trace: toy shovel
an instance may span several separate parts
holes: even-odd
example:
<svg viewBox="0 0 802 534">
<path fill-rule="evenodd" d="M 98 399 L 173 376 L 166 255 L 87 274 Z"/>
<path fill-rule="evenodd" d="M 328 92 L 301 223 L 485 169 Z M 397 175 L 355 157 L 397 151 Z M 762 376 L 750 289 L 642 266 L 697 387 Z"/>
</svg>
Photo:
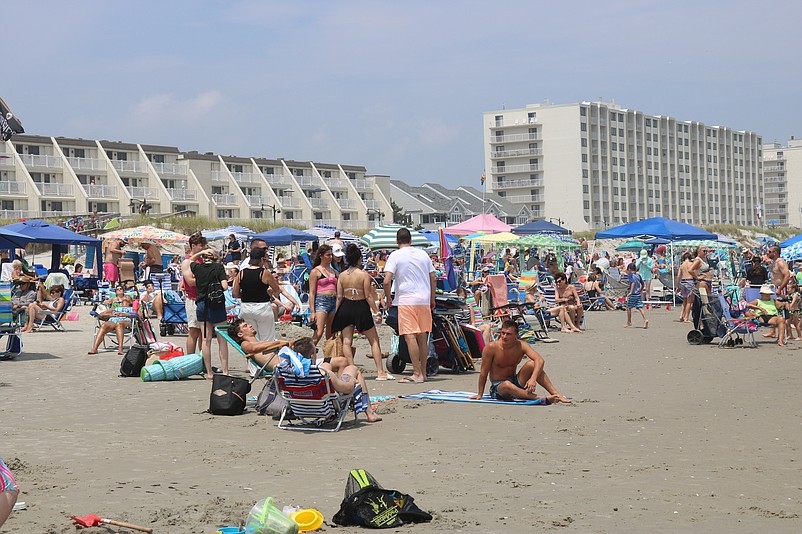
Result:
<svg viewBox="0 0 802 534">
<path fill-rule="evenodd" d="M 100 517 L 96 515 L 89 515 L 84 517 L 70 516 L 73 521 L 84 527 L 92 527 L 99 526 L 103 524 L 107 524 L 140 531 L 150 533 L 154 532 L 152 528 L 140 526 L 132 524 Z"/>
</svg>

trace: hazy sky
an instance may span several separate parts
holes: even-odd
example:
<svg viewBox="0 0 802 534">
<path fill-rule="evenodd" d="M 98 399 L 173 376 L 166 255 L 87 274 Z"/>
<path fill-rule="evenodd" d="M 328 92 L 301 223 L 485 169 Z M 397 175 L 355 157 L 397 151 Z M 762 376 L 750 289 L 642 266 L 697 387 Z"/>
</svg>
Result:
<svg viewBox="0 0 802 534">
<path fill-rule="evenodd" d="M 483 169 L 482 112 L 540 102 L 567 103 L 600 98 L 649 113 L 755 131 L 768 142 L 802 136 L 802 54 L 799 25 L 802 21 L 802 1 L 616 0 L 587 2 L 398 0 L 336 1 L 59 1 L 3 0 L 4 53 L 0 94 L 23 122 L 28 133 L 178 146 L 182 150 L 365 165 L 370 173 L 386 174 L 413 184 L 434 181 L 453 186 L 478 183 Z"/>
</svg>

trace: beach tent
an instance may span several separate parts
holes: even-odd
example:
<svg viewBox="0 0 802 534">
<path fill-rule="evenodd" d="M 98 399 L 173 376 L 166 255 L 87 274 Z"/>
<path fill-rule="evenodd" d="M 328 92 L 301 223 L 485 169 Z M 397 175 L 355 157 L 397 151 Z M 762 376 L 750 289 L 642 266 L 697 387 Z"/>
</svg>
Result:
<svg viewBox="0 0 802 534">
<path fill-rule="evenodd" d="M 250 235 L 255 233 L 254 231 L 246 227 L 234 225 L 222 229 L 212 230 L 203 230 L 201 235 L 209 241 L 212 241 L 220 239 L 227 239 L 229 235 L 234 234 L 236 239 L 240 241 L 246 241 Z"/>
<path fill-rule="evenodd" d="M 491 234 L 510 231 L 512 227 L 506 224 L 491 214 L 480 214 L 464 222 L 445 228 L 444 232 L 448 234 L 459 235 L 463 235 L 472 234 L 478 232 L 483 232 L 487 234 Z"/>
<path fill-rule="evenodd" d="M 276 229 L 249 235 L 248 238 L 251 241 L 255 239 L 259 239 L 264 240 L 267 246 L 287 246 L 294 242 L 310 242 L 319 240 L 316 235 L 295 228 L 287 227 L 281 227 Z"/>
<path fill-rule="evenodd" d="M 5 249 L 25 248 L 26 242 L 26 237 L 11 230 L 6 230 L 1 232 L 0 233 L 0 249 Z"/>
<path fill-rule="evenodd" d="M 595 239 L 632 238 L 646 236 L 662 238 L 672 241 L 687 240 L 717 240 L 718 236 L 714 234 L 688 224 L 661 217 L 652 218 L 625 224 L 597 233 Z"/>
<path fill-rule="evenodd" d="M 373 229 L 361 238 L 361 242 L 365 244 L 370 250 L 384 250 L 397 249 L 396 237 L 397 231 L 403 226 L 395 224 L 386 224 Z M 428 247 L 432 246 L 431 242 L 420 232 L 409 228 L 411 234 L 413 246 Z"/>
<path fill-rule="evenodd" d="M 339 230 L 333 226 L 323 225 L 317 225 L 305 231 L 318 237 L 315 239 L 321 242 L 325 242 L 334 238 L 334 233 Z M 360 238 L 356 235 L 340 229 L 340 239 L 346 244 L 353 242 L 357 244 Z"/>
<path fill-rule="evenodd" d="M 513 233 L 519 235 L 528 235 L 544 233 L 562 234 L 565 235 L 570 234 L 570 230 L 562 227 L 549 221 L 543 220 L 536 220 L 517 227 L 512 230 Z"/>
<path fill-rule="evenodd" d="M 23 248 L 29 243 L 53 245 L 52 252 L 51 269 L 58 269 L 60 265 L 62 246 L 79 245 L 95 248 L 97 269 L 102 269 L 101 240 L 90 236 L 82 235 L 55 224 L 40 220 L 29 220 L 0 227 L 0 237 L 7 236 L 7 240 L 20 244 Z"/>
</svg>

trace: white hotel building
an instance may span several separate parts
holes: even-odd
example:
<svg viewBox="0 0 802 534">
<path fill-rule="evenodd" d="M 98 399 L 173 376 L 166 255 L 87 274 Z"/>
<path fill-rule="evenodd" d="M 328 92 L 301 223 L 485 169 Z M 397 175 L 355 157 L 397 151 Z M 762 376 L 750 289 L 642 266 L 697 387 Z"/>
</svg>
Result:
<svg viewBox="0 0 802 534">
<path fill-rule="evenodd" d="M 576 104 L 533 104 L 524 108 L 485 112 L 483 118 L 487 189 L 509 199 L 513 204 L 528 207 L 533 218 L 558 220 L 573 230 L 601 229 L 656 216 L 661 216 L 697 225 L 724 223 L 760 226 L 757 214 L 763 207 L 762 137 L 754 133 L 662 116 L 654 116 L 606 102 L 584 102 Z"/>
<path fill-rule="evenodd" d="M 274 218 L 276 222 L 304 226 L 327 224 L 346 229 L 372 228 L 381 217 L 391 217 L 389 176 L 367 175 L 365 167 L 359 166 L 183 152 L 175 147 L 57 137 L 48 137 L 23 134 L 14 136 L 11 141 L 0 142 L 0 218 L 68 217 L 78 214 L 135 214 L 143 201 L 151 206 L 150 215 L 166 215 L 175 213 L 196 214 L 216 219 Z"/>
<path fill-rule="evenodd" d="M 802 141 L 792 137 L 785 147 L 778 143 L 764 143 L 763 148 L 763 170 L 765 186 L 764 193 L 765 200 L 764 204 L 765 218 L 767 224 L 775 224 L 779 226 L 791 226 L 802 228 Z"/>
</svg>

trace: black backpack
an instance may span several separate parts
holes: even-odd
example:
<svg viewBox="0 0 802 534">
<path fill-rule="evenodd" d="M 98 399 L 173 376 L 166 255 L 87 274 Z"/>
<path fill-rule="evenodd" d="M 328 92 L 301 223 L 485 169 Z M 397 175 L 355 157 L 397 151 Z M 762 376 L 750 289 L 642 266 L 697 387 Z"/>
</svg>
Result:
<svg viewBox="0 0 802 534">
<path fill-rule="evenodd" d="M 356 469 L 350 472 L 345 491 L 345 497 L 341 504 L 340 510 L 334 515 L 333 520 L 335 524 L 344 526 L 355 525 L 371 528 L 395 528 L 407 523 L 416 523 L 432 521 L 432 516 L 418 507 L 411 496 L 395 490 L 384 489 L 366 470 Z"/>
<path fill-rule="evenodd" d="M 214 374 L 212 384 L 212 388 L 210 396 L 210 401 L 209 412 L 214 415 L 241 415 L 245 409 L 248 394 L 251 388 L 251 383 L 246 379 L 220 374 Z"/>
<path fill-rule="evenodd" d="M 225 293 L 219 280 L 212 280 L 207 287 L 206 301 L 209 306 L 218 307 L 225 305 Z"/>
<path fill-rule="evenodd" d="M 149 347 L 145 345 L 134 344 L 126 353 L 121 360 L 120 369 L 120 377 L 140 377 L 141 370 L 145 366 L 148 356 Z"/>
</svg>

